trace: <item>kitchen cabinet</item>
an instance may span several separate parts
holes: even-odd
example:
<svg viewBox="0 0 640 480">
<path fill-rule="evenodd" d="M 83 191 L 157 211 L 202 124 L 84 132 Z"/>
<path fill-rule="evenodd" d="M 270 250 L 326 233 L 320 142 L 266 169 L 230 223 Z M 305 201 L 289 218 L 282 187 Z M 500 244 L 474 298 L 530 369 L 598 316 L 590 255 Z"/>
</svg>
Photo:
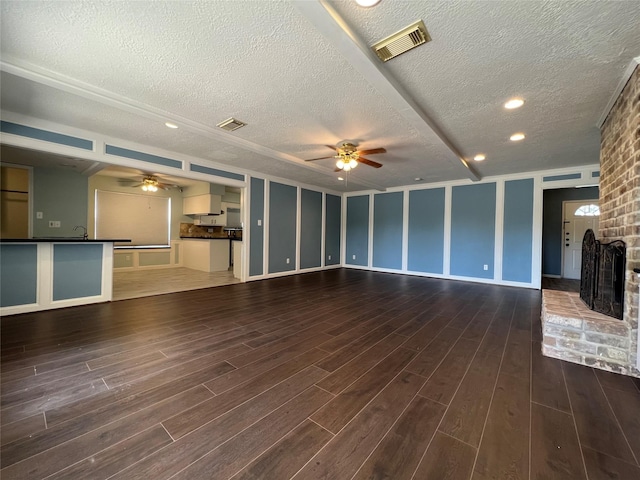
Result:
<svg viewBox="0 0 640 480">
<path fill-rule="evenodd" d="M 229 244 L 227 239 L 191 239 L 183 238 L 183 265 L 188 268 L 206 272 L 227 271 L 229 267 Z"/>
<path fill-rule="evenodd" d="M 241 215 L 240 210 L 240 204 L 234 203 L 225 202 L 223 205 L 223 209 L 225 213 L 226 217 L 225 222 L 225 226 L 237 228 L 242 227 Z"/>
<path fill-rule="evenodd" d="M 216 195 L 207 194 L 203 195 L 199 195 L 183 198 L 183 215 L 197 215 L 220 214 L 221 208 L 221 195 Z"/>
</svg>

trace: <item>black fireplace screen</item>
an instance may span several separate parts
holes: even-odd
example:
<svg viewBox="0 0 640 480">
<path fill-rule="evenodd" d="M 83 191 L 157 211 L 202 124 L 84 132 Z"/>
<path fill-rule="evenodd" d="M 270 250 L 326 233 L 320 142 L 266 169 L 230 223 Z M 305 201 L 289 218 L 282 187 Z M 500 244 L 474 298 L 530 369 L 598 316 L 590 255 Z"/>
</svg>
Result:
<svg viewBox="0 0 640 480">
<path fill-rule="evenodd" d="M 626 252 L 626 244 L 622 241 L 616 241 L 609 243 L 602 243 L 596 239 L 593 231 L 589 228 L 584 235 L 582 246 L 582 259 L 580 297 L 590 309 L 619 319 L 623 319 L 624 291 Z"/>
</svg>

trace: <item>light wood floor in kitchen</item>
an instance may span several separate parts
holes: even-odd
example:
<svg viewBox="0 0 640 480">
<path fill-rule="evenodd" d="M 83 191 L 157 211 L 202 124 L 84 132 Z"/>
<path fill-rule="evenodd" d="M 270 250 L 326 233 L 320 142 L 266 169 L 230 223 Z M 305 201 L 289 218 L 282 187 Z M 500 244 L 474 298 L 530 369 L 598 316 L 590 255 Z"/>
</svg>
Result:
<svg viewBox="0 0 640 480">
<path fill-rule="evenodd" d="M 2 479 L 267 479 L 544 479 L 640 479 L 640 391 L 635 380 L 543 357 L 539 353 L 540 291 L 349 270 L 334 270 L 257 282 L 2 318 Z"/>
<path fill-rule="evenodd" d="M 240 280 L 235 278 L 232 271 L 214 272 L 209 273 L 183 267 L 148 269 L 125 271 L 114 271 L 113 278 L 113 301 L 178 292 L 219 286 L 240 283 Z"/>
</svg>

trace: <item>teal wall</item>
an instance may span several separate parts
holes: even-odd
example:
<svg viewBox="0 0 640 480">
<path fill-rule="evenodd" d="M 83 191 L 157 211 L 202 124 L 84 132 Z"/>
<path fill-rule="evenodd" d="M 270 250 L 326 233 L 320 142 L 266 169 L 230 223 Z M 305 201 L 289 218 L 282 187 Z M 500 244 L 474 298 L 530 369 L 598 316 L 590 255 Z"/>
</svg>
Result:
<svg viewBox="0 0 640 480">
<path fill-rule="evenodd" d="M 408 270 L 419 272 L 443 274 L 444 250 L 445 188 L 435 188 L 437 189 L 414 190 L 409 192 L 409 217 L 408 240 Z"/>
<path fill-rule="evenodd" d="M 505 181 L 504 204 L 503 239 L 502 279 L 507 280 L 527 283 L 531 282 L 531 269 L 533 242 L 533 206 L 534 184 L 533 179 Z"/>
<path fill-rule="evenodd" d="M 102 290 L 102 270 L 103 244 L 97 243 L 86 243 L 82 244 L 55 244 L 53 250 L 53 301 L 101 295 Z"/>
<path fill-rule="evenodd" d="M 301 224 L 300 233 L 301 237 L 300 242 L 300 268 L 307 268 L 320 267 L 322 260 L 322 193 L 305 189 L 301 189 Z"/>
<path fill-rule="evenodd" d="M 369 195 L 351 196 L 347 198 L 346 240 L 346 264 L 364 266 L 368 266 L 368 242 L 369 220 Z"/>
<path fill-rule="evenodd" d="M 264 273 L 263 268 L 264 252 L 264 213 L 265 209 L 264 198 L 265 180 L 257 178 L 251 178 L 250 183 L 250 225 L 249 272 L 250 276 L 262 275 Z"/>
<path fill-rule="evenodd" d="M 586 188 L 569 188 L 544 190 L 543 195 L 543 222 L 542 245 L 542 271 L 543 275 L 562 275 L 563 222 L 562 211 L 564 201 L 595 199 L 599 198 L 599 187 L 588 187 Z"/>
<path fill-rule="evenodd" d="M 451 225 L 451 243 L 450 274 L 458 276 L 465 276 L 479 278 L 494 278 L 494 272 L 496 188 L 495 183 L 458 186 L 452 187 Z M 482 269 L 486 263 L 488 270 Z"/>
<path fill-rule="evenodd" d="M 403 192 L 374 194 L 373 257 L 373 266 L 379 268 L 398 269 L 402 269 L 402 246 L 403 224 Z"/>
<path fill-rule="evenodd" d="M 269 192 L 269 252 L 268 256 L 269 262 L 269 273 L 275 273 L 296 270 L 296 234 L 297 212 L 297 188 L 289 185 L 271 182 Z"/>
<path fill-rule="evenodd" d="M 342 201 L 341 197 L 334 195 L 326 194 L 325 219 L 325 265 L 335 265 L 340 264 L 341 242 L 340 234 L 341 230 L 341 215 Z"/>
<path fill-rule="evenodd" d="M 34 244 L 17 245 L 0 244 L 0 306 L 3 307 L 36 303 L 37 297 L 37 246 Z"/>
<path fill-rule="evenodd" d="M 48 237 L 52 236 L 59 237 L 82 236 L 82 231 L 73 232 L 73 228 L 78 225 L 87 226 L 88 216 L 88 177 L 87 177 L 69 169 L 34 167 L 33 172 L 33 237 Z M 49 228 L 49 221 L 61 221 L 61 228 Z M 37 220 L 36 216 L 37 212 L 43 212 L 43 218 Z"/>
</svg>

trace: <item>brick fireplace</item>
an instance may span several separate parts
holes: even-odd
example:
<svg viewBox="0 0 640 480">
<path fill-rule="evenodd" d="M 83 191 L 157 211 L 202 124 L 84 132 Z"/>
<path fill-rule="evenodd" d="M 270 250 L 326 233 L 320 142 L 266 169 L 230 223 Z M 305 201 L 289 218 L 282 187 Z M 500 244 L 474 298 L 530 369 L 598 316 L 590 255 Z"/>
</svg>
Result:
<svg viewBox="0 0 640 480">
<path fill-rule="evenodd" d="M 586 307 L 577 294 L 563 292 L 543 291 L 543 354 L 550 356 L 607 370 L 640 377 L 637 354 L 638 346 L 639 277 L 633 270 L 640 267 L 640 66 L 636 68 L 613 106 L 601 128 L 600 177 L 600 213 L 598 240 L 604 244 L 620 240 L 626 243 L 625 287 L 624 292 L 624 310 L 621 320 L 593 312 Z"/>
</svg>

